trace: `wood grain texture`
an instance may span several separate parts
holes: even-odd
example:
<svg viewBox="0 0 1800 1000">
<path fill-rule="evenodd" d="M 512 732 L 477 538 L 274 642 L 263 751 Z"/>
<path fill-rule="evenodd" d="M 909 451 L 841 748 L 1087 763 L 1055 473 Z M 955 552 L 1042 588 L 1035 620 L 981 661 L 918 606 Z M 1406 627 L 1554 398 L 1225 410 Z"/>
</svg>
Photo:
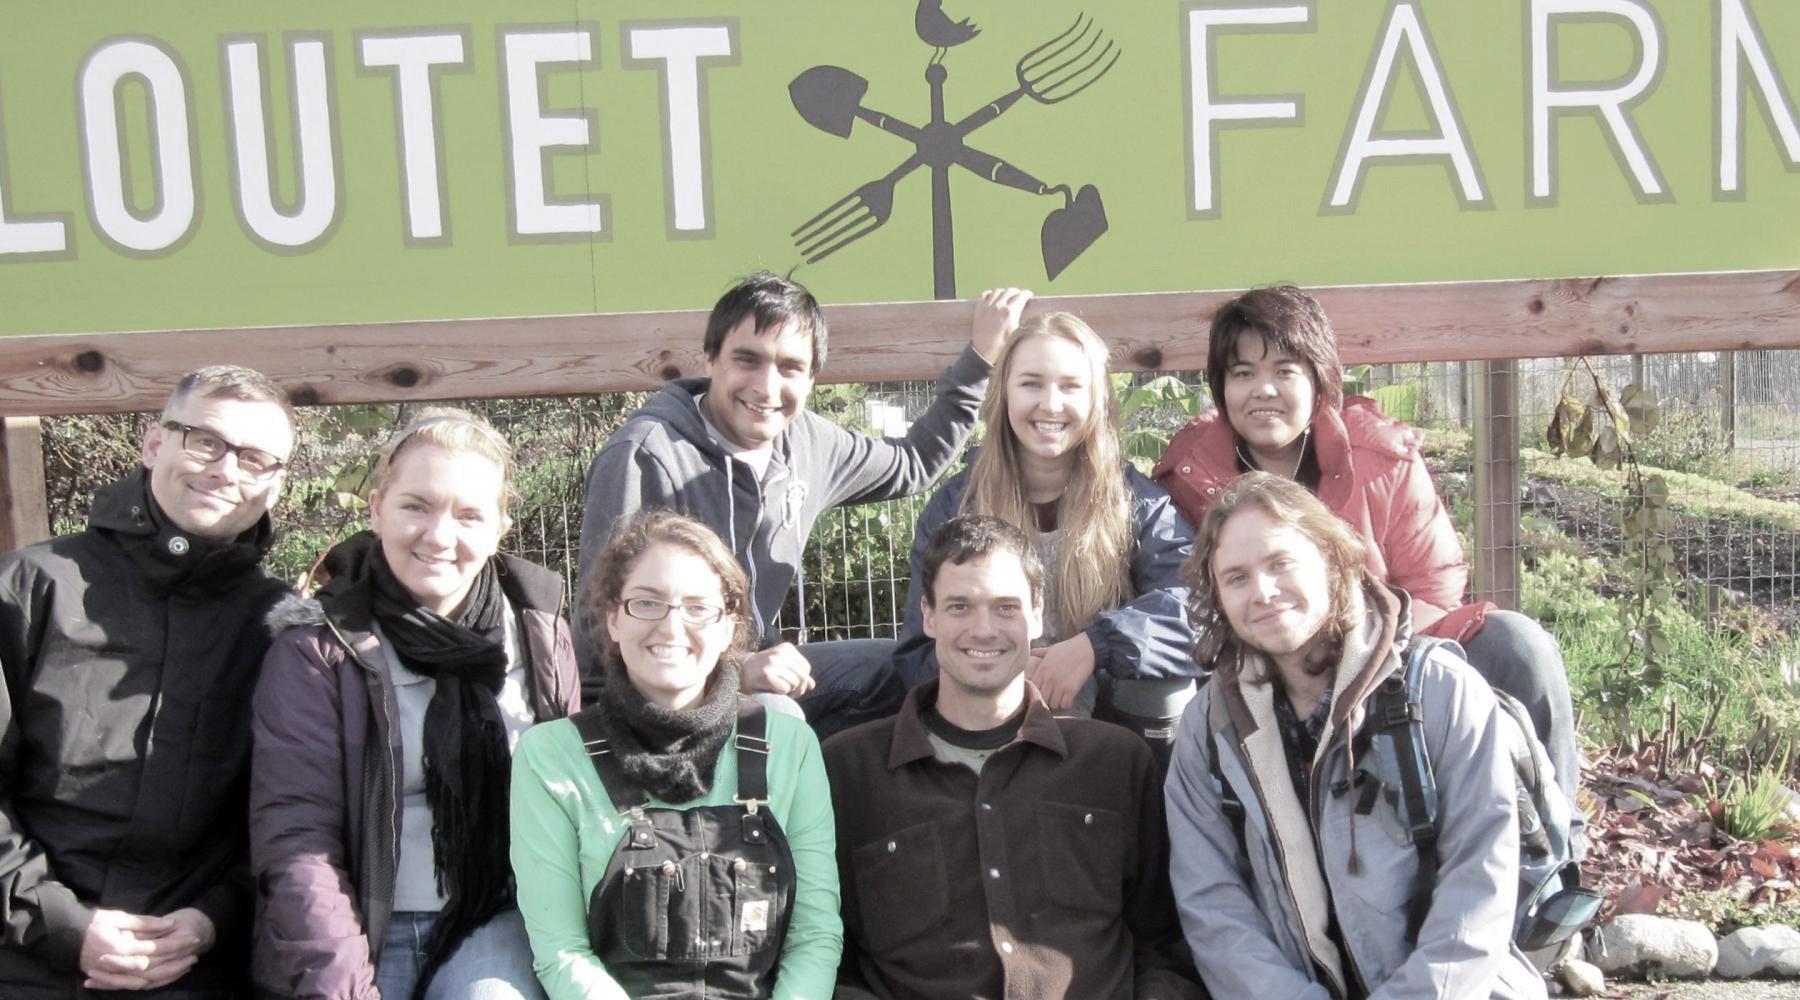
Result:
<svg viewBox="0 0 1800 1000">
<path fill-rule="evenodd" d="M 651 389 L 668 377 L 700 373 L 704 311 L 0 338 L 0 416 L 148 410 L 159 406 L 181 374 L 205 364 L 240 363 L 263 370 L 289 388 L 301 403 L 318 404 L 574 394 Z M 1381 363 L 1800 347 L 1800 270 L 1628 277 L 1321 288 L 1315 290 L 1335 325 L 1346 363 Z M 829 306 L 830 352 L 823 382 L 871 382 L 935 378 L 967 341 L 968 306 L 958 301 Z M 1209 316 L 1233 291 L 1044 297 L 1030 308 L 1075 311 L 1112 342 L 1115 370 L 1189 370 L 1203 368 Z"/>
<path fill-rule="evenodd" d="M 1522 539 L 1520 481 L 1519 392 L 1516 361 L 1498 360 L 1475 365 L 1476 400 L 1472 446 L 1474 520 L 1471 588 L 1475 600 L 1490 601 L 1507 610 L 1520 610 Z"/>
<path fill-rule="evenodd" d="M 40 422 L 36 417 L 0 418 L 0 554 L 50 537 Z"/>
</svg>

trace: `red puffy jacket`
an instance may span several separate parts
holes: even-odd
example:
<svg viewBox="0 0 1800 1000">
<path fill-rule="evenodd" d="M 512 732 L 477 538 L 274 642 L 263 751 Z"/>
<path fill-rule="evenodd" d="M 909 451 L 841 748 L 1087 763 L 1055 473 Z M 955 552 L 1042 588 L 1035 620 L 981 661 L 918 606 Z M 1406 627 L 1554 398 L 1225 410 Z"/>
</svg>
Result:
<svg viewBox="0 0 1800 1000">
<path fill-rule="evenodd" d="M 1321 471 L 1317 497 L 1353 527 L 1368 545 L 1367 567 L 1376 578 L 1407 590 L 1413 600 L 1413 620 L 1420 633 L 1465 641 L 1478 631 L 1490 604 L 1463 604 L 1470 571 L 1460 544 L 1419 451 L 1420 431 L 1382 414 L 1374 400 L 1348 396 L 1341 411 L 1321 406 L 1312 418 L 1310 443 Z M 1239 476 L 1236 434 L 1220 409 L 1201 415 L 1174 436 L 1152 475 L 1195 526 L 1220 491 Z"/>
</svg>

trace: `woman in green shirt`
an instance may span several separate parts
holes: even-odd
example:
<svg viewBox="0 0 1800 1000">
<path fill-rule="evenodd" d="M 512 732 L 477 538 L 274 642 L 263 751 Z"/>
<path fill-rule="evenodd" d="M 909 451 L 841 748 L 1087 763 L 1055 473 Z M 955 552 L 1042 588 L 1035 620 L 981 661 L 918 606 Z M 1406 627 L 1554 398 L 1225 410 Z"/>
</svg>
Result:
<svg viewBox="0 0 1800 1000">
<path fill-rule="evenodd" d="M 738 660 L 749 640 L 747 578 L 727 547 L 704 525 L 669 511 L 648 511 L 622 522 L 590 571 L 585 612 L 604 639 L 601 655 L 605 686 L 598 704 L 566 720 L 536 727 L 522 738 L 514 759 L 511 856 L 537 973 L 553 1000 L 633 997 L 830 998 L 842 948 L 833 815 L 819 744 L 804 722 L 740 697 Z"/>
</svg>

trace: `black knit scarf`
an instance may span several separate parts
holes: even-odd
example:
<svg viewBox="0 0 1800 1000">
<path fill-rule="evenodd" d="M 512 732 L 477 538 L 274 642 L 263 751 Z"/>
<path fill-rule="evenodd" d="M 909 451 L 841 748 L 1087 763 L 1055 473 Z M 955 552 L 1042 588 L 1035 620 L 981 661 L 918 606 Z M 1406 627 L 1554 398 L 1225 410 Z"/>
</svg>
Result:
<svg viewBox="0 0 1800 1000">
<path fill-rule="evenodd" d="M 497 560 L 489 559 L 461 604 L 447 617 L 422 607 L 395 577 L 373 532 L 362 532 L 332 548 L 324 563 L 332 578 L 318 595 L 327 612 L 352 624 L 366 620 L 378 624 L 402 667 L 437 682 L 424 719 L 422 752 L 427 799 L 433 816 L 431 838 L 439 890 L 447 899 L 425 944 L 426 955 L 412 997 L 421 1000 L 434 974 L 470 934 L 515 901 L 509 857 L 508 802 L 511 756 L 497 698 L 509 667 L 503 618 L 506 607 Z"/>
<path fill-rule="evenodd" d="M 710 792 L 715 765 L 737 715 L 740 671 L 735 660 L 721 659 L 711 673 L 700 701 L 685 709 L 666 709 L 648 700 L 630 681 L 624 667 L 615 656 L 607 657 L 604 686 L 600 699 L 606 731 L 624 773 L 635 785 L 662 801 L 674 804 L 700 800 Z"/>
</svg>

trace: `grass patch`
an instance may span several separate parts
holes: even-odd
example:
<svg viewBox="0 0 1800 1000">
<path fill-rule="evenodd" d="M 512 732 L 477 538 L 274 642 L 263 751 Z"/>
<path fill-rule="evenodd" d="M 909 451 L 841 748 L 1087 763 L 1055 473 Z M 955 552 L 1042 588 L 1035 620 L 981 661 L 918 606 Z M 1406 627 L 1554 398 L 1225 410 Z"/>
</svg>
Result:
<svg viewBox="0 0 1800 1000">
<path fill-rule="evenodd" d="M 1787 502 L 1762 498 L 1729 484 L 1701 475 L 1644 466 L 1646 475 L 1661 475 L 1669 488 L 1669 507 L 1681 512 L 1706 517 L 1741 517 L 1786 530 L 1800 530 L 1800 506 Z M 1522 449 L 1521 458 L 1528 473 L 1590 488 L 1612 499 L 1624 500 L 1626 475 L 1622 470 L 1602 470 L 1584 459 L 1560 458 L 1538 449 Z"/>
</svg>

